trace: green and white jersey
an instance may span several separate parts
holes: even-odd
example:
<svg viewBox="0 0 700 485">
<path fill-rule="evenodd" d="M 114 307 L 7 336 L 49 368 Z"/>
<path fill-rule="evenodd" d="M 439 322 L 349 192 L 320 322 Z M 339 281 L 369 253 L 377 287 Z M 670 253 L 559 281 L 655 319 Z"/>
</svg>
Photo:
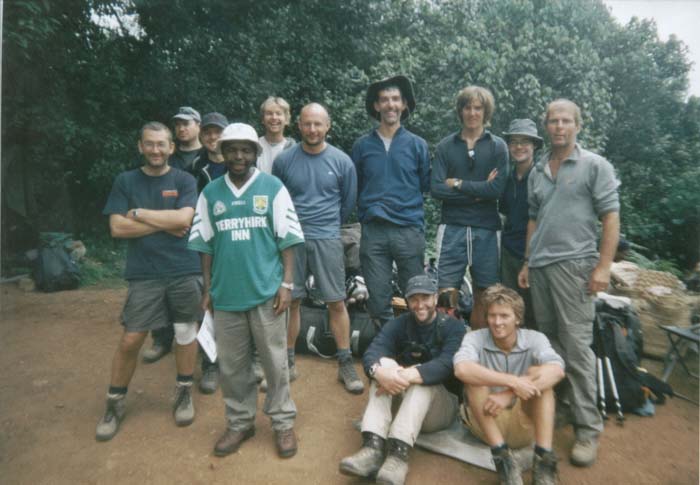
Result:
<svg viewBox="0 0 700 485">
<path fill-rule="evenodd" d="M 230 180 L 227 174 L 213 181 L 205 187 L 199 197 L 188 244 L 189 249 L 212 255 L 212 268 L 211 295 L 214 310 L 235 311 L 245 311 L 255 307 L 275 296 L 282 282 L 283 274 L 281 250 L 304 242 L 303 234 L 290 195 L 279 179 L 256 169 L 251 178 L 239 189 Z"/>
</svg>

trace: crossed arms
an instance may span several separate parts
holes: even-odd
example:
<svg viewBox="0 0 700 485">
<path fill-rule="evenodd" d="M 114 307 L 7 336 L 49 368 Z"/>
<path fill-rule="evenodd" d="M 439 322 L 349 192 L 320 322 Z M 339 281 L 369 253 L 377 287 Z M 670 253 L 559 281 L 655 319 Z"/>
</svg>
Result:
<svg viewBox="0 0 700 485">
<path fill-rule="evenodd" d="M 179 209 L 170 210 L 131 209 L 125 214 L 111 214 L 109 220 L 110 230 L 112 237 L 126 239 L 142 237 L 161 231 L 167 232 L 177 237 L 182 237 L 186 235 L 189 230 L 194 214 L 194 209 L 191 207 L 184 207 Z"/>
</svg>

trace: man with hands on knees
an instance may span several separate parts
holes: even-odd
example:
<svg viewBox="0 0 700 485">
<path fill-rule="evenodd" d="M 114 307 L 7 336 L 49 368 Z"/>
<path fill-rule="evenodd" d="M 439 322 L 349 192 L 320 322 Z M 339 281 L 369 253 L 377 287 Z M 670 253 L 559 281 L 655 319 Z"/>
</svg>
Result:
<svg viewBox="0 0 700 485">
<path fill-rule="evenodd" d="M 535 453 L 533 463 L 533 478 L 535 485 L 555 484 L 557 459 L 552 449 L 555 415 L 555 400 L 553 388 L 564 376 L 564 361 L 554 350 L 545 335 L 537 331 L 520 328 L 524 313 L 524 302 L 517 292 L 498 284 L 485 289 L 484 298 L 488 328 L 469 332 L 464 338 L 460 348 L 454 357 L 455 374 L 465 385 L 467 402 L 465 406 L 467 425 L 472 433 L 490 446 L 501 484 L 514 485 L 522 484 L 519 467 L 509 448 L 521 448 L 535 442 Z"/>
<path fill-rule="evenodd" d="M 261 151 L 256 131 L 247 124 L 235 123 L 226 127 L 218 141 L 228 172 L 205 187 L 199 198 L 188 247 L 201 253 L 204 286 L 203 307 L 213 312 L 221 386 L 228 426 L 226 431 L 216 443 L 214 450 L 215 456 L 224 456 L 235 452 L 243 442 L 253 436 L 257 401 L 257 383 L 253 370 L 252 342 L 257 348 L 268 384 L 263 410 L 271 418 L 279 457 L 290 457 L 297 453 L 297 443 L 293 428 L 297 408 L 290 397 L 286 347 L 286 311 L 291 301 L 294 261 L 293 246 L 303 243 L 303 235 L 289 194 L 279 179 L 258 170 L 254 165 Z"/>
<path fill-rule="evenodd" d="M 403 484 L 408 470 L 408 454 L 420 432 L 433 432 L 447 428 L 453 423 L 458 409 L 458 396 L 462 388 L 453 376 L 452 360 L 466 330 L 462 322 L 436 311 L 437 299 L 437 284 L 426 275 L 417 275 L 408 280 L 406 291 L 409 311 L 385 324 L 364 354 L 363 361 L 365 372 L 372 380 L 368 402 L 361 425 L 363 444 L 360 451 L 340 461 L 340 472 L 366 478 L 375 476 L 378 484 Z M 395 398 L 401 401 L 396 415 L 392 417 L 392 403 Z"/>
</svg>

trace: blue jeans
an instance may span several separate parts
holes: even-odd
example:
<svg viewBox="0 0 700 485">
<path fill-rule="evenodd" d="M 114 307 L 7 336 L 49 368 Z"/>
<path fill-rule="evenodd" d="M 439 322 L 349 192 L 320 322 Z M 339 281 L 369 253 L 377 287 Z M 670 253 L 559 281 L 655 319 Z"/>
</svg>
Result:
<svg viewBox="0 0 700 485">
<path fill-rule="evenodd" d="M 371 318 L 387 321 L 394 317 L 391 301 L 393 296 L 392 285 L 392 266 L 395 261 L 398 271 L 398 284 L 403 293 L 409 279 L 424 272 L 423 263 L 425 244 L 425 237 L 422 228 L 414 226 L 400 226 L 384 220 L 374 220 L 370 222 L 362 224 L 362 231 L 360 249 L 360 257 L 363 274 L 369 292 L 368 311 Z"/>
</svg>

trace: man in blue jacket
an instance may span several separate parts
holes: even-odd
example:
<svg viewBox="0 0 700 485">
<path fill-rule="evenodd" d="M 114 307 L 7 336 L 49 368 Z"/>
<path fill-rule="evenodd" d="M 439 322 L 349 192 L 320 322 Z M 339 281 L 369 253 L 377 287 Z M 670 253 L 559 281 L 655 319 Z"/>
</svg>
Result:
<svg viewBox="0 0 700 485">
<path fill-rule="evenodd" d="M 397 266 L 399 287 L 405 292 L 406 283 L 411 277 L 423 273 L 423 261 L 425 245 L 423 195 L 430 190 L 430 163 L 427 142 L 400 125 L 415 109 L 415 99 L 410 81 L 404 76 L 399 75 L 373 83 L 368 88 L 366 96 L 366 110 L 371 117 L 379 121 L 379 126 L 357 140 L 353 147 L 351 155 L 357 171 L 358 181 L 358 218 L 362 225 L 360 253 L 363 274 L 369 291 L 368 312 L 372 318 L 383 323 L 393 318 L 392 303 L 392 267 L 394 262 Z"/>
<path fill-rule="evenodd" d="M 365 477 L 376 476 L 379 483 L 403 484 L 408 470 L 408 453 L 420 432 L 433 432 L 450 427 L 456 415 L 461 387 L 453 375 L 452 359 L 460 345 L 466 329 L 461 322 L 436 311 L 437 299 L 437 284 L 425 274 L 415 276 L 408 281 L 406 290 L 409 312 L 387 323 L 375 338 L 362 359 L 367 376 L 372 380 L 368 403 L 362 421 L 363 446 L 357 453 L 342 460 L 339 467 L 342 473 Z M 393 398 L 400 399 L 400 406 L 394 418 L 391 413 Z M 384 456 L 385 441 L 388 441 L 388 457 Z"/>
</svg>

